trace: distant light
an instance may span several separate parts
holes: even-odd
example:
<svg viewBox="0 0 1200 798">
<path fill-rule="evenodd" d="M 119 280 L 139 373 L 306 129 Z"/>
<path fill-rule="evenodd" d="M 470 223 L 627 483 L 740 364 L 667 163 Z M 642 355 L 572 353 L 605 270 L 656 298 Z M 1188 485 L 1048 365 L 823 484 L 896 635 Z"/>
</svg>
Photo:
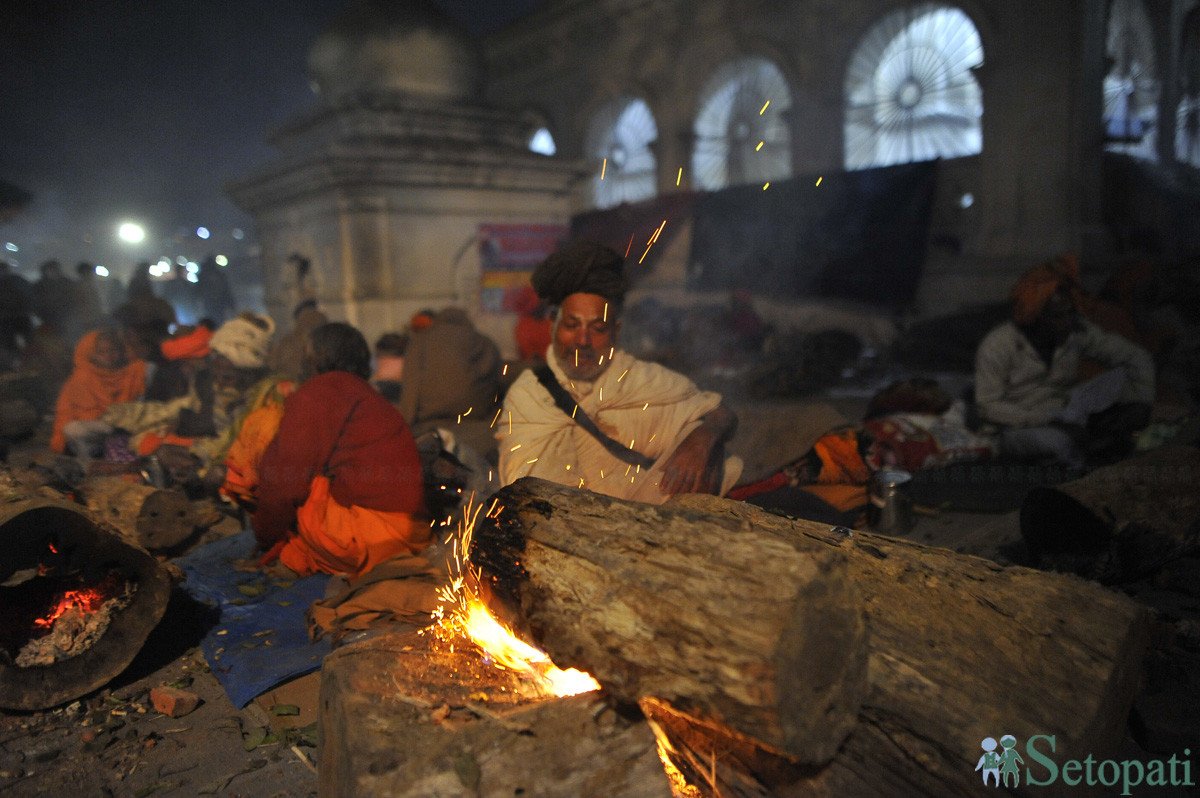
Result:
<svg viewBox="0 0 1200 798">
<path fill-rule="evenodd" d="M 184 256 L 181 255 L 176 258 L 175 262 L 179 265 L 185 265 L 188 263 L 188 259 Z"/>
<path fill-rule="evenodd" d="M 195 262 L 188 262 L 186 265 L 186 272 L 190 275 L 194 274 L 198 272 L 199 268 L 198 264 Z"/>
<path fill-rule="evenodd" d="M 5 249 L 9 251 L 14 253 L 19 251 L 19 247 L 15 243 L 11 242 L 7 242 L 5 245 Z"/>
<path fill-rule="evenodd" d="M 186 276 L 187 281 L 194 283 L 198 283 L 198 276 L 193 272 L 189 272 Z"/>
<path fill-rule="evenodd" d="M 96 275 L 103 277 L 109 277 L 110 273 L 108 269 L 102 265 L 97 264 L 94 270 Z"/>
<path fill-rule="evenodd" d="M 156 277 L 160 277 L 166 274 L 170 268 L 169 266 L 165 266 L 160 263 L 149 266 L 148 270 L 151 276 Z"/>
<path fill-rule="evenodd" d="M 162 256 L 157 263 L 158 266 L 162 268 L 170 268 L 171 264 L 170 260 L 166 256 Z"/>
<path fill-rule="evenodd" d="M 210 236 L 210 231 L 205 227 L 201 226 L 196 229 L 196 234 L 199 238 L 204 239 L 208 239 Z"/>
<path fill-rule="evenodd" d="M 543 127 L 537 130 L 532 136 L 529 141 L 528 146 L 532 152 L 548 156 L 552 156 L 556 154 L 556 145 L 552 135 L 547 128 Z"/>
<path fill-rule="evenodd" d="M 118 227 L 117 234 L 120 239 L 128 243 L 135 244 L 140 243 L 145 239 L 146 233 L 142 226 L 132 222 L 124 222 Z"/>
<path fill-rule="evenodd" d="M 960 198 L 959 203 L 961 208 L 965 209 L 971 207 L 975 201 L 974 195 L 968 192 L 963 194 Z"/>
<path fill-rule="evenodd" d="M 236 240 L 242 240 L 244 237 L 244 231 L 239 228 L 234 228 L 232 231 L 232 237 Z"/>
<path fill-rule="evenodd" d="M 222 267 L 227 266 L 229 262 L 227 258 L 223 255 L 218 255 L 213 259 L 217 265 Z"/>
</svg>

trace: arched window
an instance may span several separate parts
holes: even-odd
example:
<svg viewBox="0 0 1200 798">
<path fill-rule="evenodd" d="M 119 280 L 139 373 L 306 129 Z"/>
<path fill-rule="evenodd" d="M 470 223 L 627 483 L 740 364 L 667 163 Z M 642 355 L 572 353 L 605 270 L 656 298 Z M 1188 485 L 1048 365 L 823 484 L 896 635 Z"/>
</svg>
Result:
<svg viewBox="0 0 1200 798">
<path fill-rule="evenodd" d="M 1200 8 L 1196 8 L 1185 18 L 1180 54 L 1180 100 L 1176 115 L 1176 159 L 1200 170 Z"/>
<path fill-rule="evenodd" d="M 588 154 L 596 163 L 596 173 L 593 179 L 593 197 L 596 208 L 612 207 L 624 202 L 636 202 L 656 195 L 656 159 L 650 145 L 657 139 L 657 126 L 648 105 L 641 99 L 622 97 L 608 104 L 597 113 L 590 125 L 586 148 Z"/>
<path fill-rule="evenodd" d="M 790 89 L 780 70 L 773 63 L 761 58 L 751 57 L 724 64 L 704 86 L 700 96 L 700 109 L 694 124 L 695 139 L 692 160 L 693 183 L 698 189 L 715 190 L 734 185 L 763 182 L 791 177 L 791 138 L 785 116 L 791 106 Z"/>
<path fill-rule="evenodd" d="M 975 25 L 965 13 L 954 7 L 926 3 L 889 13 L 869 30 L 853 54 L 846 80 L 845 167 L 854 169 L 977 154 L 982 150 L 981 120 L 983 109 L 982 92 L 972 70 L 984 62 L 982 43 Z"/>
<path fill-rule="evenodd" d="M 1151 26 L 1141 0 L 1112 0 L 1107 23 L 1106 54 L 1112 65 L 1104 80 L 1104 103 L 1103 118 L 1105 131 L 1106 149 L 1151 159 L 1155 158 L 1155 134 L 1159 89 Z"/>
</svg>

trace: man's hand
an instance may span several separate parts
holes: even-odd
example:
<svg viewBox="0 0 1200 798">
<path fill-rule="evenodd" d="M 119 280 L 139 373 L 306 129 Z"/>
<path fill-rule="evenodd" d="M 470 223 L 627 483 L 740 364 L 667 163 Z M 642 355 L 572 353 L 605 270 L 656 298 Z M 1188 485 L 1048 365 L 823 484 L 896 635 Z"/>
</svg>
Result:
<svg viewBox="0 0 1200 798">
<path fill-rule="evenodd" d="M 659 488 L 669 496 L 684 493 L 713 493 L 719 488 L 720 458 L 714 455 L 714 448 L 719 455 L 722 450 L 710 431 L 701 425 L 685 438 L 665 464 Z"/>
<path fill-rule="evenodd" d="M 680 444 L 664 465 L 660 489 L 669 496 L 684 493 L 717 493 L 720 487 L 724 454 L 723 444 L 736 428 L 736 416 L 723 405 L 703 417 L 701 425 L 691 432 Z"/>
</svg>

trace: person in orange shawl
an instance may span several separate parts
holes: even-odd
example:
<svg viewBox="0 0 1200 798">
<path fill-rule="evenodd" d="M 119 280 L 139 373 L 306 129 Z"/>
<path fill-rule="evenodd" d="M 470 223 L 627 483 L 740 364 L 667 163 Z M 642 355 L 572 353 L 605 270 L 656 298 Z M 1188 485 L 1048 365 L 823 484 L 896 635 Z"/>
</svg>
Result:
<svg viewBox="0 0 1200 798">
<path fill-rule="evenodd" d="M 57 401 L 50 448 L 57 452 L 69 452 L 81 457 L 97 457 L 104 438 L 114 429 L 99 418 L 111 404 L 135 400 L 141 396 L 146 387 L 146 365 L 144 361 L 132 358 L 121 332 L 115 328 L 103 328 L 85 333 L 76 346 L 74 356 L 74 370 L 62 388 Z"/>
<path fill-rule="evenodd" d="M 336 321 L 317 328 L 310 337 L 306 371 L 312 374 L 285 403 L 278 430 L 261 459 L 253 525 L 257 542 L 268 554 L 260 561 L 266 565 L 276 559 L 300 576 L 321 572 L 358 577 L 392 557 L 419 553 L 432 541 L 429 525 L 423 518 L 423 488 L 421 468 L 415 443 L 403 416 L 369 385 L 370 353 L 363 335 L 353 327 Z"/>
<path fill-rule="evenodd" d="M 1078 308 L 1084 297 L 1079 280 L 1079 264 L 1072 256 L 1063 256 L 1029 269 L 1012 288 L 1013 318 L 990 331 L 977 348 L 975 370 L 975 397 L 980 418 L 1000 429 L 1002 454 L 1020 460 L 1048 459 L 1077 468 L 1089 462 L 1118 457 L 1132 446 L 1132 431 L 1146 424 L 1155 395 L 1155 367 L 1148 351 L 1119 335 L 1105 331 L 1083 317 Z M 1080 368 L 1086 358 L 1109 370 L 1090 380 L 1081 380 Z"/>
</svg>

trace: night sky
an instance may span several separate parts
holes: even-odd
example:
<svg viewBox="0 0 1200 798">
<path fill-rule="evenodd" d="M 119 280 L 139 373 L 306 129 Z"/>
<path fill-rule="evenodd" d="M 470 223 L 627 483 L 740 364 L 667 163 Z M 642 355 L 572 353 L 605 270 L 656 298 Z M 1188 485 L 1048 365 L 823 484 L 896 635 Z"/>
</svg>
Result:
<svg viewBox="0 0 1200 798">
<path fill-rule="evenodd" d="M 21 1 L 0 3 L 0 178 L 34 193 L 34 204 L 9 222 L 0 222 L 0 246 L 13 241 L 20 251 L 0 251 L 0 256 L 16 262 L 21 273 L 31 277 L 42 260 L 55 256 L 69 266 L 81 259 L 104 263 L 116 273 L 125 274 L 135 260 L 223 253 L 235 258 L 253 251 L 253 222 L 223 194 L 222 185 L 265 164 L 274 154 L 266 135 L 293 115 L 316 104 L 304 66 L 308 48 L 348 0 L 239 0 L 235 3 L 194 0 L 49 0 L 37 3 Z M 475 33 L 490 30 L 527 11 L 537 0 L 439 0 L 439 5 Z M 147 228 L 146 242 L 134 247 L 114 238 L 117 225 L 128 218 Z M 207 242 L 194 235 L 200 225 L 213 232 Z M 245 239 L 234 240 L 234 228 L 245 229 Z"/>
</svg>

